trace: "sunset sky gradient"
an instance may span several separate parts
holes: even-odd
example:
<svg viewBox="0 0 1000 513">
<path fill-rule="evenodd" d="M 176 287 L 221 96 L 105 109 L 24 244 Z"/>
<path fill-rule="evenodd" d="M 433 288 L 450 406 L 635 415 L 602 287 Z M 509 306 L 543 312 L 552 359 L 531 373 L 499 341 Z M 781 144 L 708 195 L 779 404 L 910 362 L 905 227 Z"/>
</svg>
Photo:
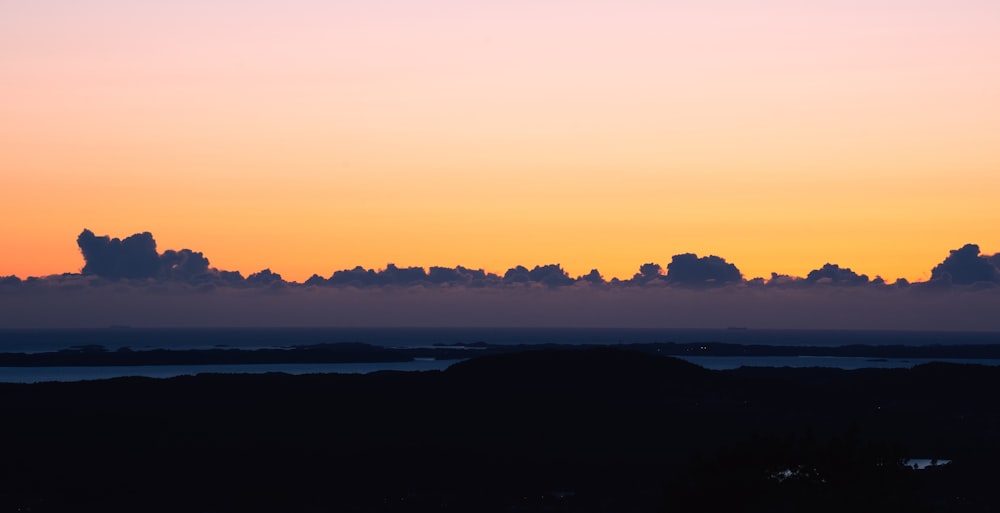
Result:
<svg viewBox="0 0 1000 513">
<path fill-rule="evenodd" d="M 293 281 L 352 267 L 463 265 L 500 273 L 511 266 L 559 263 L 574 277 L 597 267 L 607 277 L 629 278 L 643 262 L 667 263 L 677 253 L 717 254 L 736 264 L 748 279 L 776 272 L 801 276 L 829 261 L 872 276 L 924 280 L 949 251 L 971 241 L 990 254 L 1000 251 L 1000 3 L 992 0 L 647 1 L 251 0 L 144 2 L 117 0 L 4 0 L 0 10 L 0 275 L 36 276 L 79 271 L 84 263 L 74 240 L 83 228 L 120 237 L 150 230 L 161 248 L 202 250 L 214 267 L 251 273 L 267 267 Z"/>
</svg>

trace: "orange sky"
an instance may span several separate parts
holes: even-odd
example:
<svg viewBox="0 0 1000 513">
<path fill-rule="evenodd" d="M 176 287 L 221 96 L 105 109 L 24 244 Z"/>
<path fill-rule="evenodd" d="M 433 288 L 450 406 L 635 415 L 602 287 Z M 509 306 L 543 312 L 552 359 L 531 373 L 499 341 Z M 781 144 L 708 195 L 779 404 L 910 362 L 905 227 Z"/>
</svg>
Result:
<svg viewBox="0 0 1000 513">
<path fill-rule="evenodd" d="M 82 268 L 74 238 L 84 228 L 119 237 L 151 230 L 162 249 L 202 250 L 215 267 L 249 273 L 268 267 L 293 281 L 358 265 L 464 265 L 501 273 L 514 265 L 560 263 L 574 276 L 598 267 L 606 277 L 630 277 L 644 261 L 666 264 L 675 253 L 717 254 L 736 264 L 748 278 L 778 272 L 801 276 L 829 261 L 874 276 L 923 280 L 949 250 L 974 241 L 987 253 L 1000 252 L 1000 95 L 1000 5 L 982 0 L 759 2 L 712 0 L 690 7 L 681 2 L 416 2 L 222 1 L 144 3 L 104 0 L 83 5 L 67 0 L 13 0 L 0 4 L 0 275 L 44 275 Z"/>
</svg>

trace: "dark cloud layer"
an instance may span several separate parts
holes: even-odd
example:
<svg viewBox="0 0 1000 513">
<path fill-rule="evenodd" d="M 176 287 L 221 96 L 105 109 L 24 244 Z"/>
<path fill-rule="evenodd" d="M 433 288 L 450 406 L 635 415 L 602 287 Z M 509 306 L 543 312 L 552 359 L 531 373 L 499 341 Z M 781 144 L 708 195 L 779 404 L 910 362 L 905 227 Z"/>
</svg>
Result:
<svg viewBox="0 0 1000 513">
<path fill-rule="evenodd" d="M 767 288 L 738 285 L 704 288 L 657 286 L 612 286 L 583 283 L 558 287 L 535 283 L 487 287 L 454 287 L 431 285 L 400 287 L 258 286 L 208 288 L 177 282 L 139 286 L 125 281 L 113 282 L 90 276 L 75 275 L 11 287 L 0 287 L 0 328 L 141 326 L 154 327 L 185 326 L 330 326 L 437 327 L 448 326 L 694 328 L 723 328 L 731 325 L 758 328 L 817 329 L 986 330 L 1000 330 L 1000 288 L 983 289 L 951 287 L 946 293 L 926 293 L 913 288 L 873 287 L 820 287 Z"/>
<path fill-rule="evenodd" d="M 984 256 L 973 243 L 953 251 L 933 269 L 931 281 L 909 285 L 904 279 L 892 285 L 829 262 L 802 278 L 774 273 L 769 279 L 744 280 L 737 266 L 717 256 L 675 255 L 666 268 L 652 262 L 643 264 L 631 279 L 606 281 L 596 269 L 574 279 L 558 264 L 513 267 L 501 275 L 464 267 L 403 267 L 391 264 L 380 270 L 358 267 L 333 272 L 327 279 L 317 274 L 302 284 L 287 281 L 270 268 L 248 275 L 213 268 L 202 253 L 187 249 L 157 252 L 155 240 L 149 232 L 115 239 L 84 230 L 78 240 L 86 264 L 81 272 L 38 278 L 0 277 L 0 327 L 96 327 L 119 324 L 150 326 L 449 326 L 706 327 L 743 326 L 767 328 L 1000 330 L 1000 286 L 999 255 Z"/>
<path fill-rule="evenodd" d="M 327 286 L 370 287 L 436 285 L 483 287 L 539 284 L 552 287 L 569 286 L 580 283 L 609 286 L 664 286 L 694 288 L 706 288 L 737 285 L 777 287 L 842 286 L 889 286 L 880 276 L 873 279 L 831 262 L 809 272 L 805 278 L 772 273 L 770 279 L 756 278 L 746 281 L 736 265 L 714 255 L 700 257 L 692 253 L 673 255 L 666 269 L 654 262 L 643 263 L 631 279 L 606 281 L 596 269 L 585 275 L 573 278 L 558 264 L 537 265 L 530 269 L 521 265 L 508 269 L 502 276 L 467 267 L 400 267 L 391 263 L 381 270 L 358 267 L 336 271 L 328 278 L 315 274 L 303 283 L 308 286 Z M 124 239 L 97 236 L 89 230 L 84 230 L 77 239 L 86 263 L 81 273 L 112 280 L 127 279 L 153 279 L 161 281 L 234 286 L 273 286 L 285 282 L 280 275 L 266 268 L 245 278 L 239 273 L 214 269 L 202 253 L 186 249 L 157 253 L 155 240 L 149 232 L 135 234 Z M 917 284 L 925 289 L 940 289 L 955 286 L 1000 284 L 1000 255 L 981 255 L 978 245 L 969 244 L 950 252 L 949 256 L 932 270 L 930 282 Z M 17 277 L 0 278 L 0 286 L 20 283 Z M 911 285 L 900 278 L 891 286 L 899 288 Z"/>
<path fill-rule="evenodd" d="M 15 276 L 0 276 L 0 285 L 18 285 L 22 283 L 22 281 L 19 277 Z"/>
</svg>

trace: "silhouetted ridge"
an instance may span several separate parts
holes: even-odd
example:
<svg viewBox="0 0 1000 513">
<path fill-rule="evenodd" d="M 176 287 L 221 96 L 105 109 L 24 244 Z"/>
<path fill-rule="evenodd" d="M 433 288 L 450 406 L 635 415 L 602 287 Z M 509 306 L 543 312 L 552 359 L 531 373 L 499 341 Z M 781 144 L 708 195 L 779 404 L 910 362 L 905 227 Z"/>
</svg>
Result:
<svg viewBox="0 0 1000 513">
<path fill-rule="evenodd" d="M 702 382 L 713 378 L 712 372 L 694 364 L 672 357 L 650 355 L 641 352 L 610 347 L 565 349 L 547 349 L 486 356 L 457 363 L 444 372 L 448 377 L 476 382 L 491 386 L 572 387 L 602 387 L 612 383 L 614 388 L 620 389 L 624 386 L 668 382 Z"/>
<path fill-rule="evenodd" d="M 713 373 L 669 358 L 615 349 L 577 348 L 489 356 L 462 363 L 445 372 L 391 372 L 362 375 L 200 375 L 166 379 L 128 378 L 70 383 L 0 384 L 6 422 L 1 423 L 0 511 L 172 511 L 265 512 L 336 511 L 398 512 L 793 511 L 823 512 L 912 511 L 917 512 L 1000 511 L 996 491 L 1000 368 L 935 364 L 909 370 L 751 369 Z M 953 460 L 940 468 L 918 471 L 906 465 L 907 457 Z"/>
</svg>

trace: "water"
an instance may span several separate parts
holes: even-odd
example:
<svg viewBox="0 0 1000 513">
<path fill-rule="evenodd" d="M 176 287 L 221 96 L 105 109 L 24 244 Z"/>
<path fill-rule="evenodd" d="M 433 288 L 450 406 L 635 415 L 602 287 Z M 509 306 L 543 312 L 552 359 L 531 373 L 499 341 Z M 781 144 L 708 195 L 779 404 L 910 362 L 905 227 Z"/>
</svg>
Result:
<svg viewBox="0 0 1000 513">
<path fill-rule="evenodd" d="M 831 347 L 845 345 L 906 345 L 910 346 L 1000 344 L 1000 332 L 947 332 L 795 330 L 692 329 L 492 328 L 328 328 L 200 329 L 108 328 L 67 330 L 0 330 L 0 352 L 48 352 L 83 346 L 101 346 L 113 351 L 126 346 L 135 350 L 166 349 L 180 350 L 221 348 L 254 349 L 346 342 L 358 342 L 387 347 L 426 347 L 438 344 L 470 344 L 478 342 L 499 345 L 579 344 L 706 343 L 715 342 L 750 345 Z M 202 373 L 250 373 L 281 372 L 291 374 L 320 373 L 362 373 L 383 370 L 441 370 L 458 360 L 419 360 L 411 362 L 374 363 L 193 365 L 87 367 L 0 367 L 0 382 L 74 381 L 129 376 L 143 376 L 161 378 Z M 905 368 L 933 361 L 1000 365 L 1000 360 L 943 358 L 939 359 L 793 356 L 684 356 L 686 360 L 712 370 L 734 369 L 743 366 L 776 367 L 829 367 L 849 370 L 863 368 Z"/>
<path fill-rule="evenodd" d="M 826 347 L 853 344 L 878 345 L 911 345 L 1000 344 L 1000 332 L 947 332 L 911 331 L 707 329 L 556 328 L 235 328 L 108 328 L 93 329 L 0 330 L 0 352 L 38 352 L 55 351 L 75 346 L 101 345 L 112 351 L 125 346 L 136 350 L 151 349 L 204 349 L 218 347 L 250 349 L 345 342 L 358 342 L 390 347 L 418 347 L 439 344 L 468 344 L 478 342 L 502 345 L 527 344 L 598 344 L 722 342 L 735 344 L 785 346 L 797 345 Z"/>
<path fill-rule="evenodd" d="M 884 358 L 821 356 L 755 356 L 751 357 L 741 356 L 678 356 L 678 358 L 685 360 L 710 370 L 732 370 L 743 366 L 754 367 L 789 367 L 798 368 L 821 367 L 851 370 L 866 368 L 911 368 L 918 365 L 933 362 L 943 362 L 961 364 L 972 364 L 1000 366 L 1000 360 L 996 359 L 924 358 Z"/>
<path fill-rule="evenodd" d="M 948 459 L 911 458 L 904 461 L 902 465 L 918 470 L 924 470 L 926 469 L 950 464 L 952 460 Z"/>
<path fill-rule="evenodd" d="M 354 374 L 381 371 L 424 371 L 443 370 L 460 360 L 420 360 L 405 362 L 286 364 L 181 365 L 61 367 L 0 367 L 0 382 L 15 383 L 30 383 L 52 381 L 81 381 L 135 376 L 157 378 L 168 378 L 185 375 L 193 375 L 205 373 L 240 374 L 282 373 L 296 375 L 322 373 L 345 373 Z"/>
<path fill-rule="evenodd" d="M 321 373 L 344 373 L 357 374 L 381 371 L 441 371 L 462 360 L 433 360 L 419 359 L 405 362 L 287 364 L 166 365 L 133 366 L 15 367 L 0 367 L 0 382 L 15 383 L 29 383 L 51 381 L 80 381 L 134 376 L 156 378 L 165 378 L 206 373 L 238 374 L 283 373 L 295 375 Z M 754 367 L 820 367 L 853 370 L 864 368 L 910 368 L 928 362 L 943 362 L 1000 366 L 1000 359 L 874 359 L 858 357 L 765 356 L 759 357 L 733 356 L 685 356 L 680 358 L 710 370 L 730 370 L 745 366 Z"/>
</svg>

